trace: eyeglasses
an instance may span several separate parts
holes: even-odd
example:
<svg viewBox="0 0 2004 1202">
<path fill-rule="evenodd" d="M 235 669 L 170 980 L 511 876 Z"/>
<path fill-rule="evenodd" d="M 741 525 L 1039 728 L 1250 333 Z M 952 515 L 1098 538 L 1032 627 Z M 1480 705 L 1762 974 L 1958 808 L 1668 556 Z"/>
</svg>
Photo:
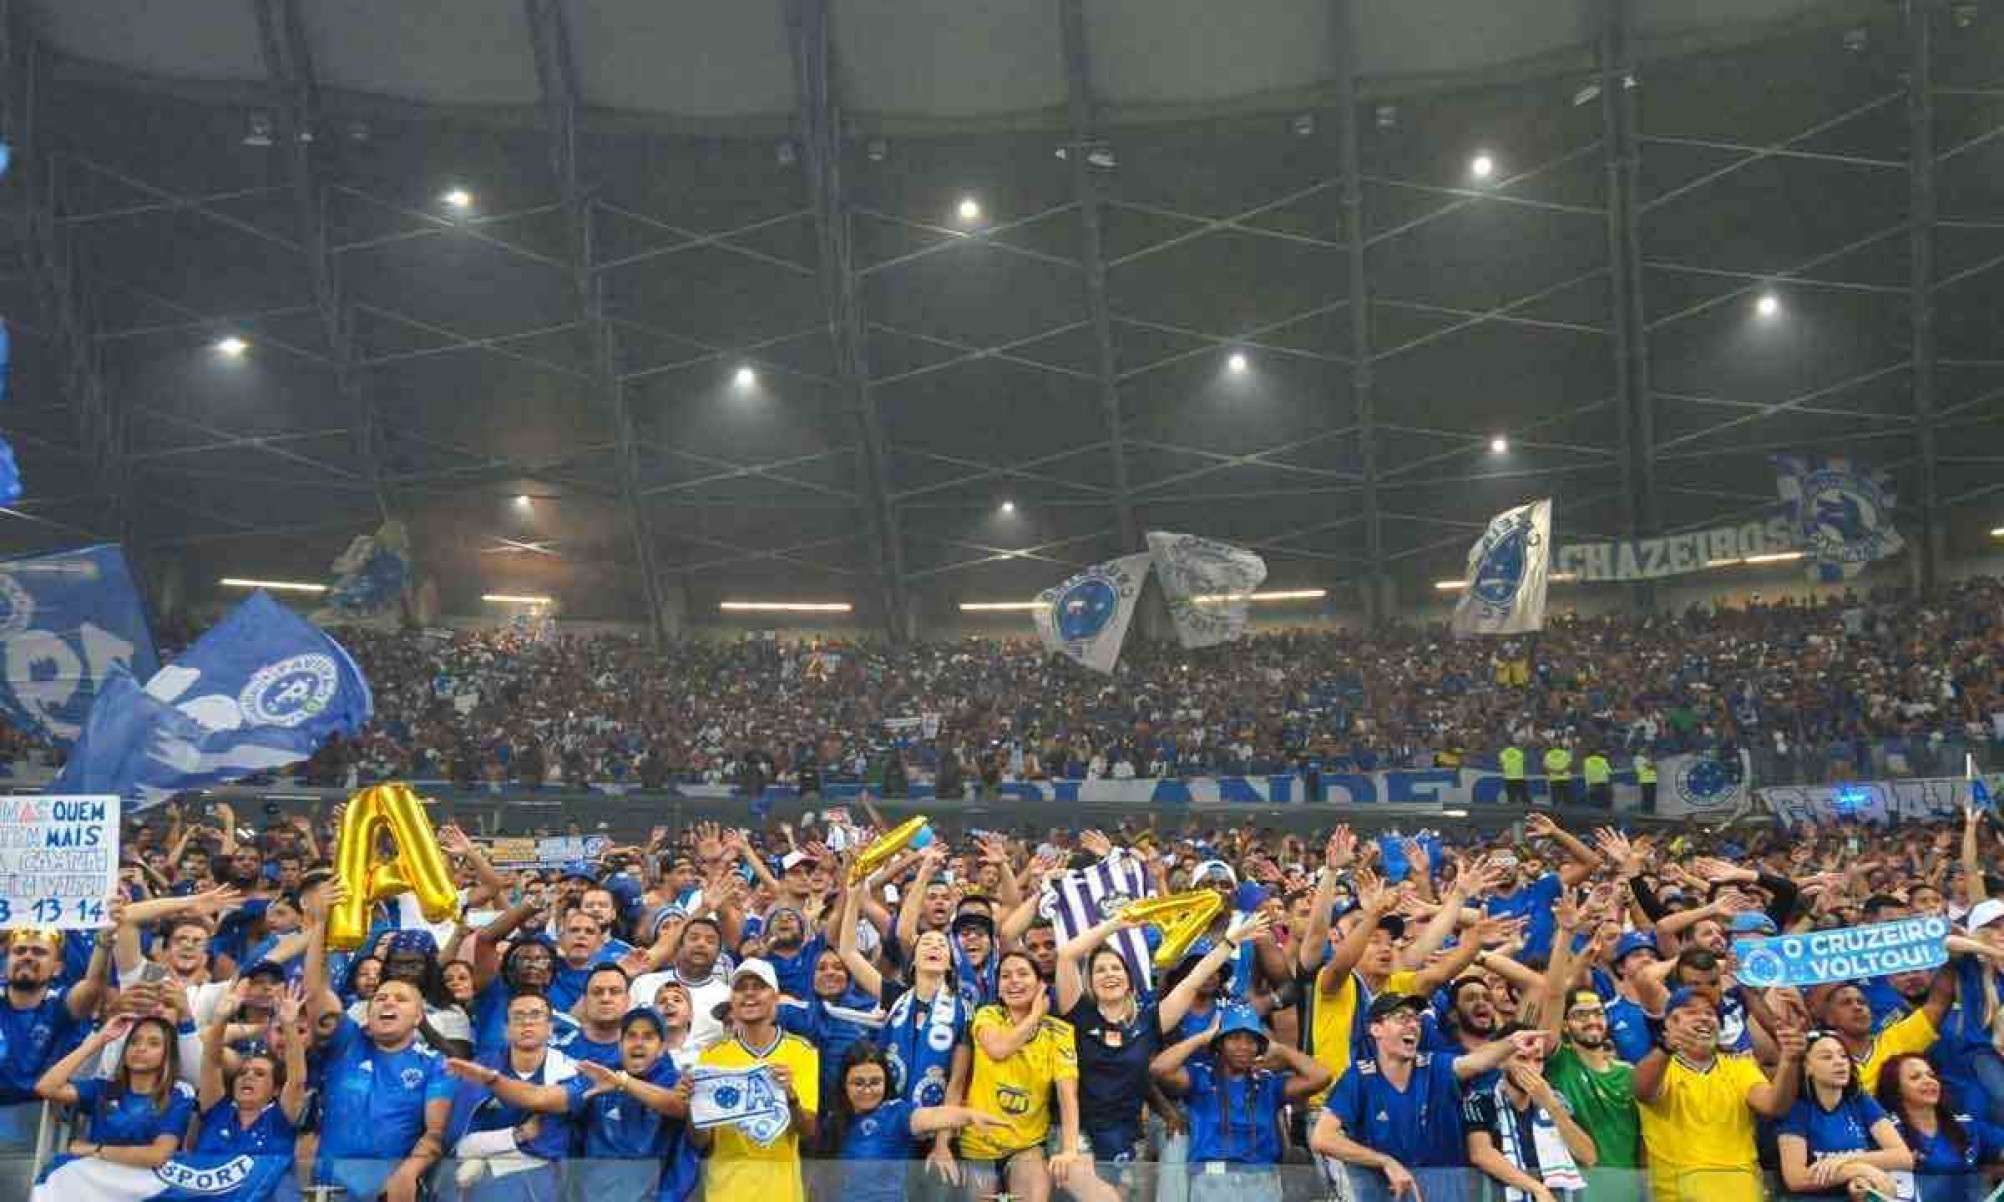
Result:
<svg viewBox="0 0 2004 1202">
<path fill-rule="evenodd" d="M 1567 1019 L 1580 1019 L 1592 1017 L 1605 1017 L 1607 1011 L 1602 1007 L 1594 1006 L 1570 1008 L 1566 1013 Z"/>
</svg>

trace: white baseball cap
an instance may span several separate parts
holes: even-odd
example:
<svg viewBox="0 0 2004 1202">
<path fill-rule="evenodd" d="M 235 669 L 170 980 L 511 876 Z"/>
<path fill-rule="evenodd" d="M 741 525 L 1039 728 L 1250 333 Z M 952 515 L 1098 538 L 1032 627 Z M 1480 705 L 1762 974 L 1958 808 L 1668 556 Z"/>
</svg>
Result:
<svg viewBox="0 0 2004 1202">
<path fill-rule="evenodd" d="M 1978 930 L 1992 923 L 2004 918 L 2004 900 L 1992 898 L 1979 902 L 1969 910 L 1965 920 L 1966 928 L 1971 931 Z"/>
<path fill-rule="evenodd" d="M 769 987 L 775 990 L 779 988 L 775 970 L 771 963 L 761 958 L 752 958 L 745 961 L 737 966 L 730 978 L 733 986 L 746 975 L 756 977 Z"/>
</svg>

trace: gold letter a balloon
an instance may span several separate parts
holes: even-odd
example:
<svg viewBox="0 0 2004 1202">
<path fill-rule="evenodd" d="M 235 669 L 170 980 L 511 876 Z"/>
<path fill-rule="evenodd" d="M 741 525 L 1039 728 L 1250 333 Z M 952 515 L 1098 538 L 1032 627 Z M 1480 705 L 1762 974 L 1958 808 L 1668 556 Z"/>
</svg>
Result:
<svg viewBox="0 0 2004 1202">
<path fill-rule="evenodd" d="M 374 903 L 408 892 L 415 893 L 426 920 L 439 923 L 454 916 L 458 906 L 458 893 L 431 824 L 423 811 L 423 801 L 406 784 L 394 783 L 366 788 L 351 798 L 344 814 L 336 848 L 336 876 L 347 887 L 347 899 L 329 912 L 328 947 L 338 950 L 359 949 L 369 928 L 369 915 Z M 378 851 L 381 834 L 387 832 L 395 842 L 395 853 L 385 856 Z"/>
</svg>

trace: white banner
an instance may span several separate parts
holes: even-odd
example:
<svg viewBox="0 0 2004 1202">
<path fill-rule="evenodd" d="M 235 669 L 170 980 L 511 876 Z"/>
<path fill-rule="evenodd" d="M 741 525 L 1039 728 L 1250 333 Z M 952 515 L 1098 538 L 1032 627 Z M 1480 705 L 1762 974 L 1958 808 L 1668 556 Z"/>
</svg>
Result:
<svg viewBox="0 0 2004 1202">
<path fill-rule="evenodd" d="M 1152 555 L 1158 583 L 1162 586 L 1181 645 L 1188 650 L 1228 642 L 1243 635 L 1248 619 L 1248 596 L 1266 579 L 1267 569 L 1264 559 L 1249 549 L 1190 534 L 1150 531 L 1146 536 Z"/>
<path fill-rule="evenodd" d="M 1468 553 L 1464 586 L 1451 622 L 1455 636 L 1526 633 L 1543 629 L 1551 548 L 1551 502 L 1548 498 L 1511 509 L 1495 516 Z"/>
<path fill-rule="evenodd" d="M 1150 565 L 1151 555 L 1142 552 L 1097 564 L 1039 595 L 1034 617 L 1045 648 L 1064 655 L 1086 667 L 1104 673 L 1112 673 Z"/>
<path fill-rule="evenodd" d="M 1897 818 L 1908 820 L 1937 820 L 1955 818 L 1973 798 L 1972 781 L 1958 777 L 1763 787 L 1758 791 L 1762 803 L 1786 826 L 1841 820 L 1881 823 Z M 2004 774 L 1994 773 L 1980 777 L 1989 797 L 1996 797 L 2004 786 Z"/>
<path fill-rule="evenodd" d="M 783 1092 L 779 1089 L 769 1067 L 762 1065 L 750 1069 L 738 1070 L 699 1066 L 691 1070 L 690 1124 L 700 1131 L 728 1125 L 736 1127 L 762 1146 L 768 1146 L 785 1133 L 790 1123 L 790 1114 Z"/>
<path fill-rule="evenodd" d="M 110 795 L 11 796 L 0 800 L 0 925 L 71 929 L 96 929 L 103 924 L 106 903 L 116 890 L 119 859 L 120 799 Z"/>
<path fill-rule="evenodd" d="M 1557 552 L 1557 570 L 1584 582 L 1621 582 L 1654 579 L 1704 570 L 1711 563 L 1789 552 L 1798 546 L 1793 523 L 1785 514 L 1763 520 L 1660 537 L 1565 545 Z"/>
</svg>

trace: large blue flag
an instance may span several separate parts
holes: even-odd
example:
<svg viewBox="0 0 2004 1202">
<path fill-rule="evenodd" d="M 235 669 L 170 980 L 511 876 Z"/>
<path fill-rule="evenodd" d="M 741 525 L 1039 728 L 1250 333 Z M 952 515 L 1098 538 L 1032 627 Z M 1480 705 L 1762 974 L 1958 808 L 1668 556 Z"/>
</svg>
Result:
<svg viewBox="0 0 2004 1202">
<path fill-rule="evenodd" d="M 348 653 L 332 637 L 261 593 L 256 593 L 140 689 L 133 680 L 115 681 L 98 703 L 57 784 L 58 790 L 119 794 L 142 807 L 181 791 L 223 783 L 306 759 L 332 734 L 354 734 L 372 715 L 372 699 L 366 680 Z"/>
<path fill-rule="evenodd" d="M 29 558 L 0 561 L 0 710 L 11 723 L 66 747 L 77 738 L 94 701 L 113 669 L 122 668 L 143 679 L 152 676 L 158 664 L 141 599 L 120 549 L 114 545 L 101 545 Z"/>
<path fill-rule="evenodd" d="M 96 1157 L 58 1156 L 50 1165 L 33 1191 L 32 1202 L 262 1202 L 270 1198 L 293 1165 L 291 1156 L 259 1157 L 230 1153 L 188 1153 L 175 1156 L 157 1168 L 141 1168 L 113 1163 Z"/>
<path fill-rule="evenodd" d="M 22 496 L 23 486 L 13 447 L 4 437 L 0 437 L 0 505 L 11 504 Z M 7 396 L 10 358 L 10 336 L 5 322 L 0 320 L 0 400 Z M 0 156 L 0 175 L 5 171 L 4 158 Z M 4 153 L 4 144 L 0 144 L 0 154 Z"/>
</svg>

